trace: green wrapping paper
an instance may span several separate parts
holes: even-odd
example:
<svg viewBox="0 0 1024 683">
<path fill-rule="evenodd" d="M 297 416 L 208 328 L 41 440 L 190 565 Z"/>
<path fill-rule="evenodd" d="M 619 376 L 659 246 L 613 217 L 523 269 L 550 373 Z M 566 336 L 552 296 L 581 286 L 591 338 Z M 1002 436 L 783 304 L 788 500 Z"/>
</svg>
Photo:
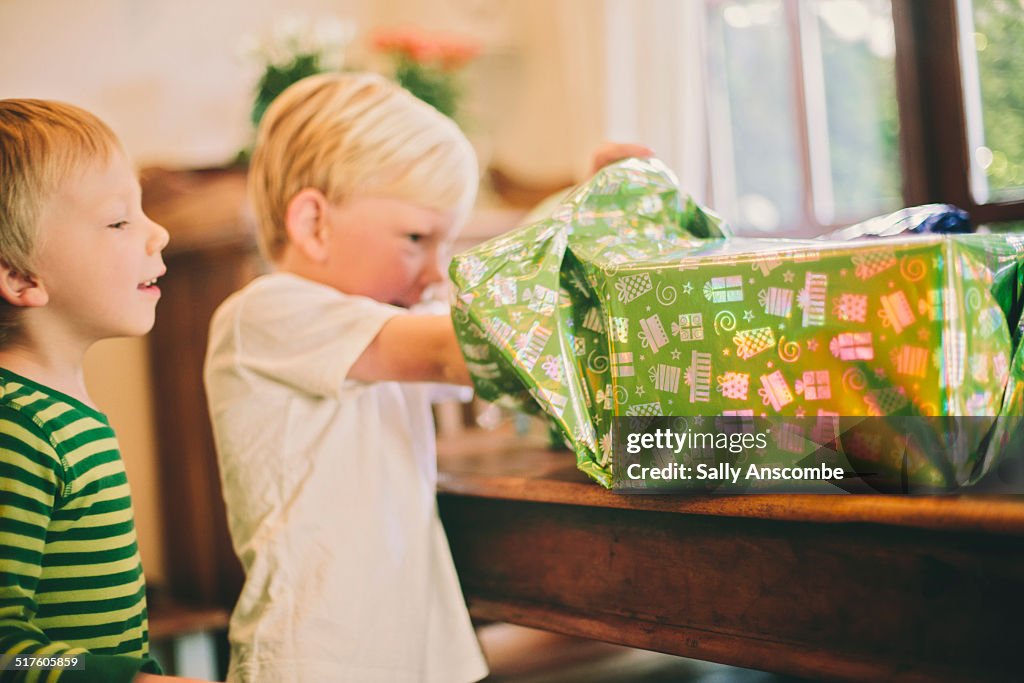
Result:
<svg viewBox="0 0 1024 683">
<path fill-rule="evenodd" d="M 612 418 L 618 416 L 749 416 L 753 417 L 968 416 L 996 417 L 1024 412 L 1023 361 L 1018 352 L 1024 237 L 1017 235 L 921 236 L 842 242 L 731 238 L 721 220 L 680 193 L 672 173 L 657 160 L 630 159 L 604 169 L 543 218 L 455 257 L 450 271 L 454 285 L 453 320 L 479 396 L 543 411 L 575 451 L 579 468 L 607 487 L 613 480 Z M 989 451 L 1000 441 L 979 430 L 969 454 L 940 464 L 919 452 L 909 464 L 912 479 L 938 485 L 967 482 L 984 470 Z"/>
</svg>

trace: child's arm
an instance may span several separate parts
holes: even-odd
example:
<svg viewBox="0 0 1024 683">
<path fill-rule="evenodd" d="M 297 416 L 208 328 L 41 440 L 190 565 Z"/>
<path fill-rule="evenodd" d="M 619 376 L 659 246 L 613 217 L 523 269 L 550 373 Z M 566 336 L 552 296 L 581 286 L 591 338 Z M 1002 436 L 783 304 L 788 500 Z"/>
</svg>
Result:
<svg viewBox="0 0 1024 683">
<path fill-rule="evenodd" d="M 143 673 L 139 673 L 132 681 L 132 683 L 204 683 L 202 680 L 196 679 L 173 676 L 163 676 Z"/>
<path fill-rule="evenodd" d="M 424 381 L 468 385 L 472 382 L 458 344 L 450 317 L 437 315 L 398 315 L 385 322 L 377 335 L 348 371 L 347 378 L 366 382 L 383 381 Z"/>
</svg>

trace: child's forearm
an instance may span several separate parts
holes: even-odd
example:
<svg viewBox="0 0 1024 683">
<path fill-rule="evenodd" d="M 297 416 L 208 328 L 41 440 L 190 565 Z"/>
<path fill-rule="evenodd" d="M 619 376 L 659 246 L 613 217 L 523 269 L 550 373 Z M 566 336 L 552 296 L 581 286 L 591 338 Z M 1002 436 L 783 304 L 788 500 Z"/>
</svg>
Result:
<svg viewBox="0 0 1024 683">
<path fill-rule="evenodd" d="M 457 340 L 451 320 L 448 316 L 400 315 L 387 321 L 373 341 L 349 370 L 348 378 L 366 382 L 383 381 L 437 382 L 466 385 L 471 385 L 471 380 Z"/>
</svg>

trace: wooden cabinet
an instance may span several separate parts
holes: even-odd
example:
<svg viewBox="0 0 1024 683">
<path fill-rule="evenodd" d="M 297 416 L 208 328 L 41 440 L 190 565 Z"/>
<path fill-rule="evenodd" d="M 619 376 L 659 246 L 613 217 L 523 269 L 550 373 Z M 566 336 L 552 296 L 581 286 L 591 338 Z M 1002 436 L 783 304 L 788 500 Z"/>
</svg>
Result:
<svg viewBox="0 0 1024 683">
<path fill-rule="evenodd" d="M 150 169 L 142 173 L 144 209 L 151 218 L 166 227 L 172 238 L 163 256 L 169 272 L 161 281 L 162 296 L 155 325 L 150 336 L 151 370 L 156 416 L 158 467 L 165 533 L 167 589 L 174 599 L 191 603 L 232 608 L 242 584 L 243 572 L 230 544 L 202 378 L 202 370 L 210 318 L 220 302 L 259 273 L 263 265 L 255 247 L 254 226 L 245 201 L 245 170 L 224 169 L 178 172 Z"/>
</svg>

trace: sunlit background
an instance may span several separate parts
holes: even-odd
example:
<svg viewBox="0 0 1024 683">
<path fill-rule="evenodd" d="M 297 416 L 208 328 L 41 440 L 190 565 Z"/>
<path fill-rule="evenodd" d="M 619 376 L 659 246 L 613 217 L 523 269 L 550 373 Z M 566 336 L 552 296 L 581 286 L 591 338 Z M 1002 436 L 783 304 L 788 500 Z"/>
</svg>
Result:
<svg viewBox="0 0 1024 683">
<path fill-rule="evenodd" d="M 483 184 L 480 206 L 521 216 L 529 204 L 586 176 L 591 151 L 606 138 L 648 144 L 675 171 L 684 190 L 722 215 L 740 233 L 768 236 L 813 236 L 907 205 L 910 187 L 928 186 L 927 200 L 936 194 L 933 145 L 964 155 L 952 176 L 964 175 L 968 189 L 961 197 L 1004 222 L 1024 218 L 1024 164 L 1024 51 L 1017 46 L 1024 31 L 1024 0 L 936 0 L 932 6 L 954 6 L 957 38 L 901 34 L 899 15 L 910 4 L 902 0 L 307 0 L 239 0 L 156 2 L 141 0 L 0 0 L 0 97 L 40 97 L 70 101 L 97 113 L 114 128 L 139 166 L 179 170 L 222 167 L 236 163 L 253 138 L 251 115 L 258 81 L 267 64 L 259 48 L 310 25 L 330 49 L 324 67 L 390 69 L 372 39 L 380 30 L 411 28 L 463 37 L 480 49 L 462 69 L 458 121 L 477 150 Z M 153 415 L 162 407 L 150 388 L 148 348 L 143 340 L 117 340 L 97 345 L 86 368 L 91 392 L 117 428 L 133 486 L 141 550 L 149 579 L 156 585 L 166 576 L 162 519 Z M 927 76 L 929 102 L 949 102 L 965 123 L 946 130 L 950 118 L 925 108 L 908 120 L 906 87 L 918 87 Z M 937 58 L 955 54 L 959 73 L 917 74 L 921 83 L 900 71 L 914 51 Z M 915 158 L 907 160 L 907 137 L 920 147 Z M 494 221 L 494 231 L 512 227 L 511 218 Z"/>
</svg>

